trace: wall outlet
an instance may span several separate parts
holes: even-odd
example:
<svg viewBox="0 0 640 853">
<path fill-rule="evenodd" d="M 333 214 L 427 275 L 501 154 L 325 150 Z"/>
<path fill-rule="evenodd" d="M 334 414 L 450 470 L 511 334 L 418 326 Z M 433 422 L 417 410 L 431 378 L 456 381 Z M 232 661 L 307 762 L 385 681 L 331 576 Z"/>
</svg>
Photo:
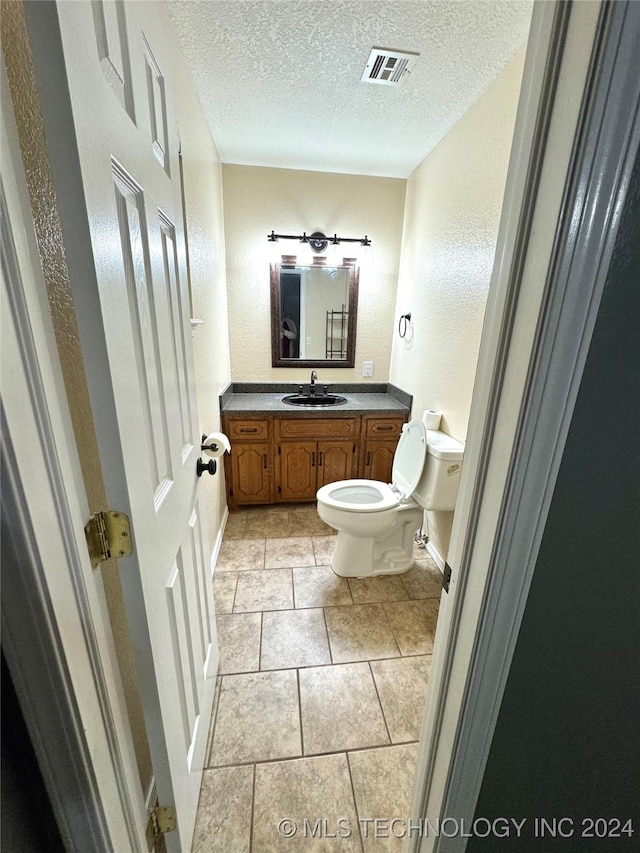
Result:
<svg viewBox="0 0 640 853">
<path fill-rule="evenodd" d="M 306 343 L 307 345 L 311 345 L 312 341 L 312 339 L 311 337 L 307 337 L 306 339 Z"/>
<path fill-rule="evenodd" d="M 373 361 L 363 361 L 363 369 L 362 374 L 364 377 L 368 377 L 373 376 Z"/>
</svg>

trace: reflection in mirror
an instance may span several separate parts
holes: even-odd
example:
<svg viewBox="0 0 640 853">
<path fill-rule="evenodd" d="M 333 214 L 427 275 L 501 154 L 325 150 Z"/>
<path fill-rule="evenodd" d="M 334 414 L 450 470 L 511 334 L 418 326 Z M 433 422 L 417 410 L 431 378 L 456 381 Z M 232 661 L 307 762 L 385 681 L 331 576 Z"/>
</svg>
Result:
<svg viewBox="0 0 640 853">
<path fill-rule="evenodd" d="M 290 366 L 354 367 L 358 277 L 358 268 L 348 258 L 342 266 L 332 267 L 317 263 L 307 266 L 296 264 L 293 258 L 291 264 L 272 264 L 271 269 L 271 312 L 272 366 Z"/>
</svg>

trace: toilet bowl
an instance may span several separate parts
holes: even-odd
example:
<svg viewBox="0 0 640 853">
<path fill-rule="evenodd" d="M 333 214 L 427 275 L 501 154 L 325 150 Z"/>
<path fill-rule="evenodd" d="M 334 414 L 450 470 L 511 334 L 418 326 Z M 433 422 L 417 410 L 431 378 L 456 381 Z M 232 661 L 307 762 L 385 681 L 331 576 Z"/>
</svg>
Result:
<svg viewBox="0 0 640 853">
<path fill-rule="evenodd" d="M 413 547 L 415 532 L 422 526 L 423 509 L 454 510 L 464 446 L 442 432 L 426 430 L 422 420 L 415 419 L 404 426 L 394 457 L 391 484 L 367 479 L 350 479 L 327 484 L 319 489 L 316 496 L 318 514 L 324 522 L 338 531 L 331 565 L 336 574 L 347 577 L 364 577 L 379 574 L 393 574 L 406 571 L 413 563 Z"/>
</svg>

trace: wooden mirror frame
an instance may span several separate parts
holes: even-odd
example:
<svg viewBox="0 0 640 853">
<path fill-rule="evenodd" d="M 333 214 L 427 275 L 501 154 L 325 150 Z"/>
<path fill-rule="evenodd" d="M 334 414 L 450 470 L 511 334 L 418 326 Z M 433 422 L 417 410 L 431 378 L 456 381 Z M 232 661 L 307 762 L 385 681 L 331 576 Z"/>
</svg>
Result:
<svg viewBox="0 0 640 853">
<path fill-rule="evenodd" d="M 281 268 L 290 269 L 296 267 L 314 267 L 314 264 L 290 263 L 292 264 L 272 263 L 270 267 L 271 321 L 272 367 L 286 367 L 353 368 L 355 364 L 355 356 L 359 276 L 359 269 L 355 260 L 345 258 L 342 265 L 327 265 L 327 268 L 346 269 L 349 273 L 348 296 L 348 308 L 349 318 L 347 336 L 346 359 L 317 359 L 283 358 L 280 354 L 280 325 L 281 303 L 280 274 Z"/>
</svg>

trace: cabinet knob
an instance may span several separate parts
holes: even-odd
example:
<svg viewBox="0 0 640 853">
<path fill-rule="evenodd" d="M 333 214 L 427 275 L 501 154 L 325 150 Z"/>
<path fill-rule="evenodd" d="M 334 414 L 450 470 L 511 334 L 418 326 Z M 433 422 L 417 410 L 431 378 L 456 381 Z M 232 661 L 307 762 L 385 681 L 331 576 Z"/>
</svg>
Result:
<svg viewBox="0 0 640 853">
<path fill-rule="evenodd" d="M 371 461 L 371 451 L 367 451 L 366 459 L 365 464 L 367 466 L 369 466 Z"/>
<path fill-rule="evenodd" d="M 267 453 L 263 454 L 263 469 L 267 469 L 268 465 L 267 460 Z"/>
<path fill-rule="evenodd" d="M 322 467 L 323 463 L 323 452 L 319 452 L 318 457 L 318 467 Z"/>
</svg>

